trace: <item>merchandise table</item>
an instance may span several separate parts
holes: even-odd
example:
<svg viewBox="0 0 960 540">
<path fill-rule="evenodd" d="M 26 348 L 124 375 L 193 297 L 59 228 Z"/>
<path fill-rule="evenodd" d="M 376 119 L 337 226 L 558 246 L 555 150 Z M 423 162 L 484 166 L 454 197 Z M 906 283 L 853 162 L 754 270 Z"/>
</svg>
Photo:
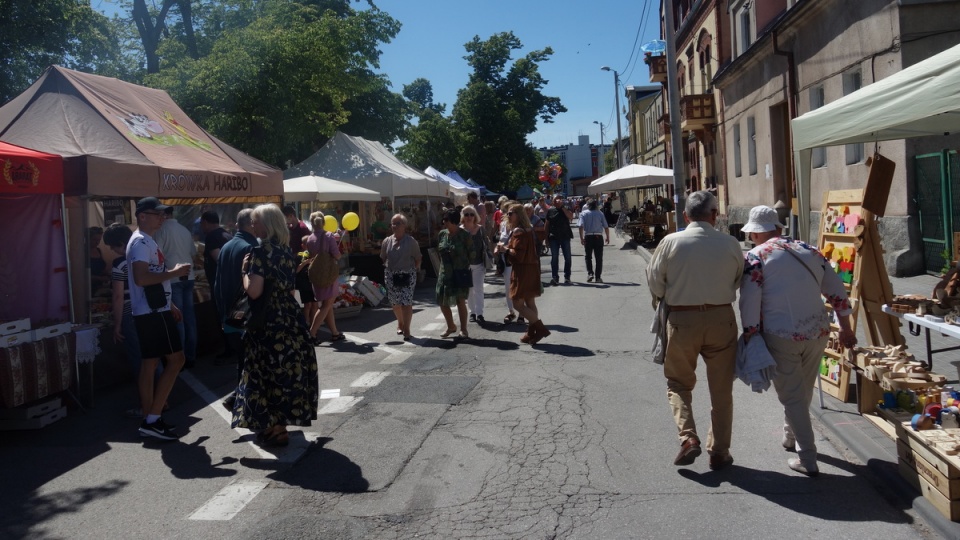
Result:
<svg viewBox="0 0 960 540">
<path fill-rule="evenodd" d="M 960 350 L 960 346 L 947 347 L 938 349 L 931 349 L 931 341 L 930 334 L 931 330 L 936 330 L 942 335 L 951 337 L 960 340 L 960 326 L 955 325 L 944 322 L 942 318 L 931 315 L 922 316 L 911 313 L 902 313 L 896 312 L 890 309 L 889 305 L 884 304 L 882 307 L 883 312 L 903 320 L 907 321 L 910 333 L 915 336 L 919 336 L 922 327 L 925 333 L 926 357 L 926 368 L 932 371 L 932 354 L 937 353 L 958 350 Z"/>
</svg>

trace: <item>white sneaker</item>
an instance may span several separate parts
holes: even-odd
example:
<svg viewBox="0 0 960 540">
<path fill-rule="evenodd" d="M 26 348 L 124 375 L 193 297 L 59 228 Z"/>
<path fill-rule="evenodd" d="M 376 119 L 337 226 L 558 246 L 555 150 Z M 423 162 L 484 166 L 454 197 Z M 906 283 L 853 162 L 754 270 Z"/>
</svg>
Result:
<svg viewBox="0 0 960 540">
<path fill-rule="evenodd" d="M 819 469 L 816 462 L 804 464 L 799 458 L 792 458 L 788 460 L 788 466 L 793 470 L 810 477 L 816 477 L 819 473 Z"/>
<path fill-rule="evenodd" d="M 784 449 L 788 451 L 795 452 L 796 450 L 796 442 L 795 438 L 787 434 L 784 434 L 781 443 Z"/>
</svg>

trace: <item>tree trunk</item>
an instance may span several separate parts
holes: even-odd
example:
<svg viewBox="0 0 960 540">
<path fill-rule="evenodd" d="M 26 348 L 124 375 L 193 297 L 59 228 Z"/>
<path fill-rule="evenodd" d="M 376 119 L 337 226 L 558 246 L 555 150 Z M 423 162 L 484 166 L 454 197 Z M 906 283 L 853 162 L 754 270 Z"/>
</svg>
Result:
<svg viewBox="0 0 960 540">
<path fill-rule="evenodd" d="M 147 61 L 147 73 L 159 73 L 159 58 L 157 54 L 158 44 L 165 26 L 165 19 L 171 6 L 178 2 L 178 0 L 164 0 L 160 11 L 155 22 L 151 17 L 144 0 L 134 0 L 132 14 L 135 23 L 139 32 Z"/>
</svg>

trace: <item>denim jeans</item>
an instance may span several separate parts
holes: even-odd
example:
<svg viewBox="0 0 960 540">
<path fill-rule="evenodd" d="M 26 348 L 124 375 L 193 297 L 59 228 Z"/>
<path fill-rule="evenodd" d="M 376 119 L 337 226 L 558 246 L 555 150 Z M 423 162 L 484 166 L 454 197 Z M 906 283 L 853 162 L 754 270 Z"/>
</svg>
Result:
<svg viewBox="0 0 960 540">
<path fill-rule="evenodd" d="M 550 238 L 551 260 L 551 266 L 552 278 L 559 281 L 559 256 L 561 249 L 564 257 L 564 277 L 569 280 L 571 276 L 571 239 L 564 239 Z"/>
<path fill-rule="evenodd" d="M 194 303 L 194 290 L 195 282 L 191 280 L 171 280 L 172 303 L 182 312 L 182 320 L 178 324 L 178 328 L 183 345 L 185 358 L 188 363 L 196 360 L 197 334 L 196 317 Z"/>
</svg>

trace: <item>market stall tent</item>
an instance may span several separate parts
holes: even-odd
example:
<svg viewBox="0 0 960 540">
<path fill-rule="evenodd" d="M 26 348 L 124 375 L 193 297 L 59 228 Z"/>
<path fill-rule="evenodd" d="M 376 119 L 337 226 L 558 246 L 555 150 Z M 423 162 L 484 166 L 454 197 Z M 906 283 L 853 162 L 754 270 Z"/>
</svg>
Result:
<svg viewBox="0 0 960 540">
<path fill-rule="evenodd" d="M 283 181 L 284 187 L 284 200 L 290 202 L 305 202 L 354 201 L 379 202 L 381 198 L 380 194 L 374 191 L 340 181 L 311 174 L 307 176 L 287 179 Z"/>
<path fill-rule="evenodd" d="M 457 200 L 456 202 L 461 203 L 466 200 L 468 192 L 477 192 L 479 191 L 463 182 L 457 180 L 449 176 L 442 173 L 429 165 L 424 171 L 425 174 L 447 184 L 451 192 Z"/>
<path fill-rule="evenodd" d="M 155 196 L 172 203 L 176 199 L 203 199 L 207 202 L 253 202 L 278 200 L 282 193 L 282 174 L 278 169 L 248 156 L 213 137 L 194 123 L 165 91 L 143 87 L 115 79 L 51 66 L 27 90 L 0 108 L 0 140 L 63 156 L 66 161 L 66 195 L 124 197 Z"/>
<path fill-rule="evenodd" d="M 62 215 L 63 211 L 63 166 L 62 157 L 0 142 L 0 212 L 6 224 L 4 246 L 0 251 L 0 272 L 4 277 L 0 281 L 0 320 L 10 320 L 28 317 L 36 324 L 42 321 L 61 321 L 70 319 L 70 301 L 66 245 Z"/>
<path fill-rule="evenodd" d="M 338 132 L 317 152 L 300 163 L 282 172 L 285 178 L 293 178 L 313 174 L 341 181 L 375 191 L 388 198 L 415 196 L 416 197 L 447 197 L 449 190 L 447 184 L 424 174 L 403 163 L 386 148 L 382 143 L 348 135 Z"/>
<path fill-rule="evenodd" d="M 864 87 L 831 103 L 792 120 L 791 124 L 797 181 L 799 237 L 809 241 L 811 200 L 810 189 L 812 150 L 818 147 L 960 133 L 960 44 L 907 68 L 896 74 Z"/>
<path fill-rule="evenodd" d="M 591 182 L 588 187 L 588 194 L 595 194 L 644 186 L 649 186 L 673 183 L 673 170 L 638 164 L 630 164 L 605 175 Z"/>
</svg>

